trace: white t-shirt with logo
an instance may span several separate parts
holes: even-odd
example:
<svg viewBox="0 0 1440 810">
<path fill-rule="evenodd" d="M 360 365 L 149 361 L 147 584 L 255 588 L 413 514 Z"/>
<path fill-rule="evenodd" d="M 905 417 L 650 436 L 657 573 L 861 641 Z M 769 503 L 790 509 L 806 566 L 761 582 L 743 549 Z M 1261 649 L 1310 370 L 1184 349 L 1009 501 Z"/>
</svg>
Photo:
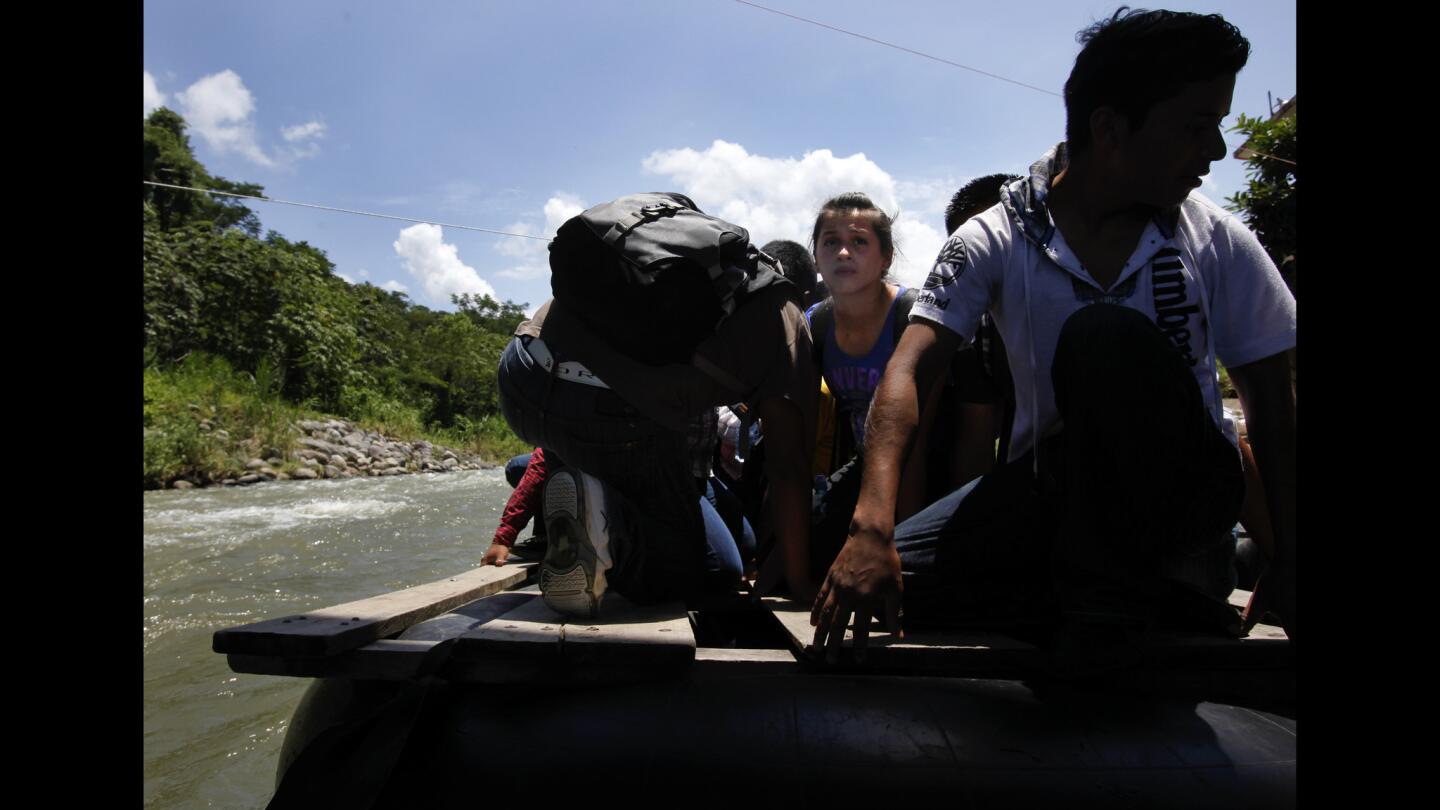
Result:
<svg viewBox="0 0 1440 810">
<path fill-rule="evenodd" d="M 1296 344 L 1296 303 L 1258 239 L 1231 213 L 1193 192 L 1181 206 L 1173 236 L 1167 238 L 1159 222 L 1149 222 L 1112 288 L 1103 291 L 1084 268 L 1052 222 L 1050 243 L 1041 247 L 1026 237 L 1001 203 L 964 223 L 946 242 L 910 316 L 930 320 L 962 336 L 974 335 L 982 313 L 989 309 L 1003 337 L 1014 377 L 1016 410 L 1010 448 L 1010 461 L 1033 447 L 1036 421 L 1042 438 L 1058 433 L 1064 427 L 1056 408 L 1050 371 L 1061 326 L 1072 313 L 1093 303 L 1115 303 L 1143 312 L 1164 331 L 1191 369 L 1213 418 L 1233 444 L 1238 441 L 1234 424 L 1224 417 L 1213 356 L 1228 367 L 1240 366 L 1289 349 Z"/>
</svg>

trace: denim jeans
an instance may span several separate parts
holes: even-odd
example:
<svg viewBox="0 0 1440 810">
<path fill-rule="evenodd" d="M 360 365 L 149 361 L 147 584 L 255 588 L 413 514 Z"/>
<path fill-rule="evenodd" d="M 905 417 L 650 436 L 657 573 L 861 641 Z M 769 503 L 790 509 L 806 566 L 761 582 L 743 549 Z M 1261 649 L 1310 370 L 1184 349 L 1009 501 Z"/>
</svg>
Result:
<svg viewBox="0 0 1440 810">
<path fill-rule="evenodd" d="M 1234 586 L 1234 547 L 1232 534 L 1245 488 L 1238 454 L 1209 416 L 1196 382 L 1163 333 L 1142 313 L 1116 305 L 1096 304 L 1074 313 L 1062 329 L 1051 373 L 1064 430 L 1040 442 L 1038 479 L 1033 473 L 1035 450 L 948 495 L 896 527 L 895 542 L 902 561 L 907 619 L 951 624 L 1006 625 L 1047 624 L 1065 619 L 1178 627 L 1236 632 L 1239 623 L 1224 599 Z"/>
<path fill-rule="evenodd" d="M 532 453 L 524 453 L 513 457 L 505 464 L 505 476 L 508 483 L 512 489 L 516 488 L 523 477 L 528 467 Z"/>
<path fill-rule="evenodd" d="M 549 373 L 523 348 L 527 338 L 516 338 L 503 350 L 497 375 L 503 416 L 521 440 L 555 451 L 569 465 L 595 477 L 605 484 L 612 549 L 617 564 L 606 574 L 611 587 L 634 602 L 649 603 L 694 595 L 716 579 L 705 574 L 719 565 L 706 543 L 700 493 L 695 482 L 685 435 L 668 429 L 643 416 L 611 390 L 565 380 Z M 558 363 L 564 355 L 549 345 Z"/>
<path fill-rule="evenodd" d="M 756 554 L 757 541 L 749 519 L 745 516 L 743 506 L 737 496 L 717 477 L 711 476 L 705 483 L 703 508 L 708 506 L 720 523 L 719 528 L 713 528 L 707 516 L 707 542 L 716 555 L 729 558 L 733 549 L 735 562 L 743 572 L 742 559 L 752 557 Z"/>
</svg>

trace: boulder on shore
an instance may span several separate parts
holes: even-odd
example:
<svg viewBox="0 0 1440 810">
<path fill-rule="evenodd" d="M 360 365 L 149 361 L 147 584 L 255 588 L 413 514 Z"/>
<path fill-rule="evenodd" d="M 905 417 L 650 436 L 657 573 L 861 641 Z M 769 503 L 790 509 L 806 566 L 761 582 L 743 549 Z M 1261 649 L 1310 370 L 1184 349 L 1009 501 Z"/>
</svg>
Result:
<svg viewBox="0 0 1440 810">
<path fill-rule="evenodd" d="M 410 441 L 393 440 L 372 431 L 364 431 L 345 419 L 299 420 L 291 425 L 295 449 L 287 454 L 270 447 L 261 448 L 257 440 L 237 450 L 247 453 L 244 473 L 236 477 L 218 477 L 211 479 L 204 475 L 165 482 L 162 486 L 182 490 L 205 486 L 247 485 L 275 480 L 316 480 L 481 469 L 489 466 L 476 456 L 422 440 Z M 228 434 L 212 425 L 208 436 L 228 442 Z M 277 470 L 285 462 L 296 462 L 295 469 L 285 472 Z"/>
</svg>

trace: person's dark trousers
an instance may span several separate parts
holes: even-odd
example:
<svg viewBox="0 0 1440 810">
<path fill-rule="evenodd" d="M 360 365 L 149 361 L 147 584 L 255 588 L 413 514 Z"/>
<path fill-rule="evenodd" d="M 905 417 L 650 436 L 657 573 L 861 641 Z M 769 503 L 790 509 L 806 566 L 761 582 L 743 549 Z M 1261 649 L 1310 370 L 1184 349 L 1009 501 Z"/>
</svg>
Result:
<svg viewBox="0 0 1440 810">
<path fill-rule="evenodd" d="M 527 469 L 533 452 L 513 456 L 505 465 L 505 476 L 508 483 L 513 490 L 516 487 Z"/>
<path fill-rule="evenodd" d="M 1237 518 L 1244 487 L 1239 456 L 1212 421 L 1191 371 L 1166 337 L 1143 313 L 1116 305 L 1096 304 L 1074 313 L 1062 328 L 1051 372 L 1064 431 L 1040 443 L 1038 481 L 1030 452 L 942 499 L 895 528 L 904 574 L 907 619 L 955 624 L 1045 623 L 1066 620 L 1146 626 L 1157 624 L 1230 632 L 1238 630 L 1235 613 L 1224 601 L 1234 582 L 1232 527 Z"/>
<path fill-rule="evenodd" d="M 523 347 L 528 338 L 514 338 L 502 353 L 498 373 L 502 414 L 520 439 L 556 452 L 572 467 L 594 476 L 607 485 L 609 529 L 616 566 L 606 574 L 611 587 L 632 601 L 644 603 L 687 597 L 701 590 L 706 565 L 703 523 L 684 434 L 667 429 L 645 417 L 609 389 L 566 381 L 546 371 Z M 548 346 L 558 363 L 564 359 L 555 346 Z"/>
<path fill-rule="evenodd" d="M 818 581 L 822 581 L 847 539 L 852 516 L 858 502 L 864 462 L 862 454 L 858 453 L 847 462 L 836 469 L 827 478 L 824 493 L 812 499 L 810 546 L 810 575 Z"/>
</svg>

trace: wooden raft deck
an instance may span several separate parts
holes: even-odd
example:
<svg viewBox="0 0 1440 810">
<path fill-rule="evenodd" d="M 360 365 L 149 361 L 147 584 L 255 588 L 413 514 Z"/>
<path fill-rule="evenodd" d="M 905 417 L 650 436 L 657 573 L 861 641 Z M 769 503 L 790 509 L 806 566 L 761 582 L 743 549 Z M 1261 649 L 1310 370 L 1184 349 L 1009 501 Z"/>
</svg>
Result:
<svg viewBox="0 0 1440 810">
<path fill-rule="evenodd" d="M 640 607 L 613 593 L 606 595 L 601 617 L 593 621 L 568 620 L 544 604 L 535 585 L 524 586 L 536 563 L 519 563 L 499 567 L 483 567 L 449 579 L 346 604 L 220 630 L 213 635 L 213 650 L 227 655 L 228 665 L 236 672 L 302 677 L 344 677 L 383 680 L 406 680 L 429 676 L 465 683 L 643 680 L 672 676 L 692 668 L 698 660 L 702 665 L 794 665 L 794 657 L 786 650 L 698 650 L 689 615 L 682 602 Z"/>
<path fill-rule="evenodd" d="M 893 675 L 1027 680 L 1048 677 L 1048 651 L 1005 634 L 908 629 L 904 638 L 872 631 L 865 661 L 855 661 L 849 632 L 838 664 L 825 664 L 823 652 L 813 648 L 808 606 L 772 596 L 755 603 L 741 593 L 688 606 L 680 602 L 640 607 L 613 593 L 606 595 L 601 617 L 593 622 L 568 619 L 550 610 L 527 580 L 534 572 L 535 562 L 484 567 L 441 581 L 346 604 L 216 631 L 213 644 L 236 672 L 303 677 L 343 677 L 380 680 L 408 680 L 430 676 L 458 683 L 629 682 L 679 677 L 688 673 Z M 1177 688 L 1231 694 L 1251 693 L 1282 694 L 1294 687 L 1294 648 L 1279 628 L 1262 625 L 1240 640 L 1175 634 L 1148 637 L 1143 663 L 1107 679 L 1112 685 L 1147 690 Z M 697 645 L 693 609 L 706 614 L 769 616 L 777 643 L 769 649 L 714 648 Z M 1236 590 L 1230 602 L 1242 607 L 1250 594 Z"/>
</svg>

